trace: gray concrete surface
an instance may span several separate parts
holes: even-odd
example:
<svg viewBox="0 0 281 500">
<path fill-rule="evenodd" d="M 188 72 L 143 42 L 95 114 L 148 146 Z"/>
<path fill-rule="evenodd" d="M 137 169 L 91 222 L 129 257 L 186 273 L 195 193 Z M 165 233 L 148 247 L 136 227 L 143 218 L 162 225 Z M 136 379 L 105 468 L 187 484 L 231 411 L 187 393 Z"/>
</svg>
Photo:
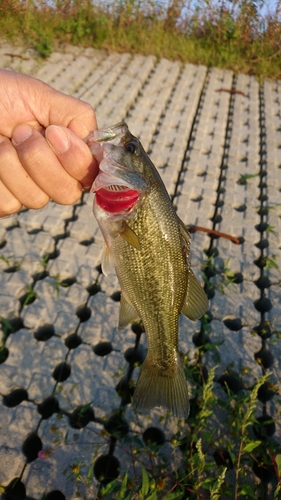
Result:
<svg viewBox="0 0 281 500">
<path fill-rule="evenodd" d="M 100 127 L 111 125 L 125 119 L 134 135 L 139 137 L 159 171 L 184 223 L 212 228 L 244 239 L 240 246 L 224 238 L 212 239 L 205 233 L 196 232 L 192 235 L 191 262 L 197 276 L 203 282 L 201 268 L 210 244 L 217 253 L 214 262 L 218 269 L 241 273 L 242 282 L 227 285 L 222 274 L 209 279 L 215 290 L 209 306 L 212 316 L 210 338 L 212 342 L 221 342 L 218 348 L 221 358 L 217 371 L 218 377 L 229 365 L 238 372 L 247 367 L 247 383 L 253 383 L 263 372 L 254 355 L 261 349 L 261 338 L 252 331 L 263 320 L 270 322 L 273 335 L 263 344 L 275 357 L 270 367 L 272 383 L 280 387 L 281 367 L 281 313 L 280 267 L 281 262 L 281 82 L 266 80 L 260 86 L 255 77 L 218 69 L 129 54 L 109 54 L 91 49 L 68 47 L 42 61 L 32 52 L 0 44 L 0 67 L 18 71 L 40 78 L 57 89 L 85 100 L 95 108 Z M 77 498 L 76 491 L 93 499 L 86 487 L 68 477 L 71 466 L 77 461 L 84 462 L 86 471 L 95 457 L 108 449 L 108 439 L 104 434 L 102 421 L 121 405 L 114 387 L 128 366 L 123 353 L 135 344 L 135 335 L 129 326 L 122 332 L 117 331 L 119 304 L 111 296 L 120 289 L 115 277 L 104 278 L 99 269 L 102 238 L 92 213 L 92 194 L 84 193 L 82 199 L 72 207 L 51 204 L 39 211 L 24 210 L 13 217 L 0 220 L 0 315 L 3 320 L 0 335 L 4 335 L 5 319 L 14 324 L 14 329 L 5 342 L 9 355 L 0 366 L 0 395 L 7 396 L 16 388 L 26 389 L 28 397 L 12 407 L 0 402 L 0 483 L 6 485 L 15 477 L 21 477 L 29 497 L 36 499 L 53 490 L 60 490 L 67 499 Z M 128 404 L 125 414 L 131 433 L 140 432 L 153 423 L 161 428 L 160 418 L 166 413 L 155 409 L 150 416 L 135 416 Z M 179 330 L 180 348 L 193 361 L 197 352 L 191 337 L 201 326 L 182 317 Z M 96 419 L 80 430 L 70 426 L 67 415 L 88 402 L 93 407 Z M 28 434 L 37 431 L 47 455 L 28 462 L 22 451 L 22 445 Z M 37 405 L 54 394 L 62 411 L 58 420 L 57 412 L 42 420 Z M 278 396 L 268 404 L 276 425 L 275 437 L 281 442 L 280 409 Z M 111 341 L 114 350 L 104 358 L 96 355 L 92 348 L 102 340 Z M 132 466 L 130 455 L 117 446 L 114 453 L 121 461 L 121 475 Z M 70 369 L 69 376 L 63 382 L 56 382 L 53 369 L 63 361 Z M 273 259 L 277 266 L 262 270 L 254 263 L 261 257 Z M 176 419 L 164 417 L 167 438 L 177 424 Z M 71 349 L 65 343 L 73 333 L 81 338 L 81 344 Z M 229 318 L 242 320 L 239 330 L 229 329 L 224 322 Z M 256 282 L 262 273 L 269 278 L 269 287 L 259 288 Z M 34 291 L 34 302 L 22 305 L 30 290 Z M 274 227 L 274 232 L 259 229 L 262 222 Z M 261 298 L 268 300 L 271 307 L 256 306 Z M 212 356 L 207 354 L 206 366 L 214 366 Z M 249 176 L 244 184 L 238 182 L 241 176 Z M 93 491 L 98 492 L 98 482 L 93 480 Z M 94 285 L 99 285 L 99 293 L 93 294 Z M 142 334 L 141 343 L 145 348 L 147 342 Z M 58 284 L 67 279 L 67 288 Z M 240 93 L 229 93 L 233 87 Z M 136 380 L 138 369 L 132 374 Z M 269 207 L 263 214 L 260 209 Z"/>
</svg>

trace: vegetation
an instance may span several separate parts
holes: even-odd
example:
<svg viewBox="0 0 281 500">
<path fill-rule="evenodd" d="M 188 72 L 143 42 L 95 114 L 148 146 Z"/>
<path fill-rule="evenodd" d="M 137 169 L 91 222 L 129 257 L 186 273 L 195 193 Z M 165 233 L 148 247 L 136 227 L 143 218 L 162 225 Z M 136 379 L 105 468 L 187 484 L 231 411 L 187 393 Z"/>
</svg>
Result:
<svg viewBox="0 0 281 500">
<path fill-rule="evenodd" d="M 231 69 L 237 72 L 243 72 L 261 77 L 281 78 L 281 5 L 276 0 L 275 7 L 267 8 L 265 0 L 173 0 L 167 1 L 147 0 L 113 0 L 106 2 L 95 0 L 56 0 L 50 1 L 28 0 L 0 0 L 0 35 L 13 42 L 24 41 L 27 46 L 33 46 L 41 56 L 46 57 L 60 44 L 69 43 L 115 51 L 148 54 L 192 63 Z"/>
</svg>

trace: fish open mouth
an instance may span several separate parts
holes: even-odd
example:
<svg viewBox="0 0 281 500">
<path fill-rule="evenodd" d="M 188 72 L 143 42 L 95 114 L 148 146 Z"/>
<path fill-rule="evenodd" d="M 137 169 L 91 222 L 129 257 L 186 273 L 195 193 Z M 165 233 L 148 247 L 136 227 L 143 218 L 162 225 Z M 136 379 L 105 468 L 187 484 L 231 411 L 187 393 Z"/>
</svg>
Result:
<svg viewBox="0 0 281 500">
<path fill-rule="evenodd" d="M 96 202 L 100 208 L 107 212 L 112 213 L 117 213 L 125 211 L 128 211 L 134 207 L 140 196 L 140 193 L 136 190 L 127 187 L 122 185 L 108 185 L 108 186 L 101 188 L 96 191 Z"/>
</svg>

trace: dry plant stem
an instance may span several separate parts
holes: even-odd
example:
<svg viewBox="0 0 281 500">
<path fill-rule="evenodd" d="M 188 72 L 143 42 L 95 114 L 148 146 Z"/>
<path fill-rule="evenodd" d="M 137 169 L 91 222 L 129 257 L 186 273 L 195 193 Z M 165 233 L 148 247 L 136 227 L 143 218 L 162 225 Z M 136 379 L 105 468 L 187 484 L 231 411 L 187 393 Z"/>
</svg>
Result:
<svg viewBox="0 0 281 500">
<path fill-rule="evenodd" d="M 231 88 L 233 89 L 229 89 L 222 88 L 218 89 L 217 88 L 216 92 L 227 92 L 231 94 L 237 94 L 241 95 L 245 97 L 247 97 L 247 96 L 244 92 Z"/>
<path fill-rule="evenodd" d="M 234 243 L 238 245 L 242 244 L 241 243 L 240 239 L 225 233 L 217 231 L 217 230 L 205 228 L 206 227 L 196 226 L 190 226 L 192 227 L 188 227 L 188 229 L 189 233 L 193 233 L 197 231 L 205 232 L 211 235 L 212 235 L 228 239 Z"/>
</svg>

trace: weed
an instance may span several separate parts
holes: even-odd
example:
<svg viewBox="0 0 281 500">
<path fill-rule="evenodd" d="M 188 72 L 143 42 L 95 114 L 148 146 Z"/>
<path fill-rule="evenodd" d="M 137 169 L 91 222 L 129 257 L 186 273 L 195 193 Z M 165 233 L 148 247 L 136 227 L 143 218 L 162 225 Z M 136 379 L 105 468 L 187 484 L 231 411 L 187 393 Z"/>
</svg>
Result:
<svg viewBox="0 0 281 500">
<path fill-rule="evenodd" d="M 60 274 L 58 274 L 54 276 L 53 275 L 51 283 L 50 281 L 49 284 L 49 286 L 54 287 L 52 288 L 56 291 L 57 297 L 58 297 L 60 293 L 60 288 L 62 287 L 64 288 L 68 286 L 69 285 L 60 279 Z"/>
<path fill-rule="evenodd" d="M 280 10 L 277 2 L 275 12 L 269 12 L 262 16 L 259 10 L 264 2 L 260 1 L 244 0 L 210 2 L 206 0 L 198 0 L 194 3 L 175 0 L 168 2 L 129 0 L 123 0 L 111 2 L 102 2 L 86 0 L 43 2 L 32 0 L 19 2 L 4 0 L 0 3 L 0 28 L 2 35 L 8 39 L 17 41 L 21 38 L 27 43 L 35 48 L 41 57 L 47 57 L 56 45 L 66 42 L 83 46 L 89 46 L 122 52 L 150 54 L 175 60 L 224 68 L 251 74 L 255 73 L 261 78 L 265 76 L 277 78 L 281 75 L 281 53 L 280 49 L 281 27 Z"/>
</svg>

